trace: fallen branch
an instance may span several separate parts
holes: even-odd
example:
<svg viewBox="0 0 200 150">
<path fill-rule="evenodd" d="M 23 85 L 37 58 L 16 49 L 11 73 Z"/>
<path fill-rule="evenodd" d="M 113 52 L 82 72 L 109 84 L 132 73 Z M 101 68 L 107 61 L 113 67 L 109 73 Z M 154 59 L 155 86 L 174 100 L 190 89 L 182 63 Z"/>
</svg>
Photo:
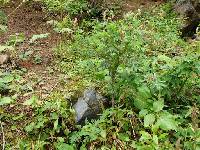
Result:
<svg viewBox="0 0 200 150">
<path fill-rule="evenodd" d="M 26 1 L 30 1 L 28 0 L 23 0 L 13 11 L 9 14 L 8 15 L 9 18 L 14 12 L 15 14 L 15 10 L 16 12 Z"/>
</svg>

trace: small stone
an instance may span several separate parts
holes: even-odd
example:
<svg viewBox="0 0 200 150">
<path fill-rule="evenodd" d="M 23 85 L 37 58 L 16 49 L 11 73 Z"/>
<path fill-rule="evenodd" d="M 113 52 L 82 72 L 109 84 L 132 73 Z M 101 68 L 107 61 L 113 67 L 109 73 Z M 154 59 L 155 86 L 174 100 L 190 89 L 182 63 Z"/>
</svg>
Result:
<svg viewBox="0 0 200 150">
<path fill-rule="evenodd" d="M 8 63 L 9 59 L 10 59 L 9 55 L 5 54 L 1 54 L 3 55 L 0 55 L 0 65 L 2 65 Z"/>
<path fill-rule="evenodd" d="M 102 95 L 98 94 L 96 90 L 92 89 L 86 89 L 83 94 L 83 97 L 80 97 L 74 106 L 75 111 L 76 113 L 76 117 L 75 119 L 78 124 L 83 124 L 86 118 L 88 120 L 94 119 L 97 119 L 99 115 L 102 111 L 102 104 L 104 104 L 106 100 Z"/>
</svg>

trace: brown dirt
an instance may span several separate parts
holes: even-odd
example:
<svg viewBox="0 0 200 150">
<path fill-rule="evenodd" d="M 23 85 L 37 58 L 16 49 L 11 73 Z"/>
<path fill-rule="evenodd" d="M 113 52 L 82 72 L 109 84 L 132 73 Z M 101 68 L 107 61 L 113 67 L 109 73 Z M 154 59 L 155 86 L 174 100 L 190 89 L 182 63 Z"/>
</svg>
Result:
<svg viewBox="0 0 200 150">
<path fill-rule="evenodd" d="M 36 3 L 31 5 L 28 3 L 24 3 L 20 6 L 20 0 L 17 1 L 15 0 L 8 6 L 4 8 L 3 9 L 8 16 L 8 32 L 0 37 L 0 43 L 4 43 L 8 40 L 10 35 L 14 35 L 17 33 L 22 33 L 24 34 L 26 39 L 23 43 L 18 46 L 17 47 L 17 51 L 18 53 L 23 52 L 30 50 L 37 51 L 37 54 L 41 55 L 42 58 L 44 58 L 43 62 L 40 66 L 41 68 L 42 67 L 52 62 L 52 50 L 51 50 L 59 41 L 59 35 L 54 32 L 53 33 L 52 27 L 47 24 L 47 19 L 48 17 L 42 10 L 39 3 Z M 38 41 L 37 44 L 31 45 L 28 42 L 33 35 L 41 34 L 45 34 L 46 33 L 50 33 L 50 35 L 48 38 L 44 39 Z M 28 60 L 26 61 L 21 61 L 20 60 L 19 65 L 26 68 L 31 69 L 38 66 L 33 64 L 32 60 Z M 35 52 L 31 55 L 35 55 L 36 53 Z"/>
<path fill-rule="evenodd" d="M 49 68 L 54 69 L 54 60 L 52 48 L 54 48 L 59 42 L 60 36 L 53 31 L 52 27 L 47 24 L 48 19 L 53 19 L 45 14 L 42 10 L 39 3 L 35 3 L 31 4 L 25 3 L 21 5 L 20 4 L 22 0 L 13 0 L 10 4 L 2 9 L 8 16 L 8 32 L 0 36 L 0 45 L 5 44 L 8 40 L 10 35 L 14 35 L 17 33 L 23 33 L 25 36 L 25 42 L 21 43 L 16 46 L 16 52 L 11 58 L 17 65 L 18 67 L 27 69 L 27 73 L 25 73 L 22 79 L 23 80 L 33 88 L 33 92 L 26 93 L 25 91 L 20 94 L 18 98 L 18 105 L 11 105 L 8 107 L 4 108 L 4 113 L 9 114 L 16 115 L 23 114 L 28 119 L 12 122 L 14 121 L 8 122 L 5 119 L 4 123 L 6 134 L 6 138 L 7 142 L 13 142 L 20 138 L 22 138 L 25 134 L 22 129 L 27 122 L 32 119 L 32 108 L 21 105 L 24 101 L 30 98 L 33 94 L 38 96 L 42 100 L 49 96 L 50 92 L 59 86 L 59 74 L 56 70 L 55 73 L 49 73 Z M 48 38 L 39 40 L 35 43 L 31 45 L 29 41 L 33 35 L 40 34 L 44 34 L 49 32 Z M 29 51 L 33 51 L 32 55 L 26 60 L 19 59 L 19 54 L 23 53 Z M 42 63 L 37 65 L 34 61 L 34 56 L 39 55 L 42 59 Z M 10 127 L 14 124 L 17 126 L 17 130 L 12 130 Z"/>
<path fill-rule="evenodd" d="M 22 0 L 14 0 L 7 6 L 3 8 L 4 12 L 8 15 L 8 32 L 0 37 L 0 44 L 4 43 L 8 40 L 10 35 L 14 35 L 17 33 L 23 33 L 25 36 L 25 41 L 22 43 L 16 46 L 16 56 L 13 56 L 14 61 L 17 63 L 18 67 L 22 68 L 26 68 L 28 72 L 24 77 L 24 79 L 31 82 L 32 80 L 32 75 L 35 74 L 35 76 L 42 78 L 46 81 L 43 85 L 44 86 L 55 88 L 55 82 L 57 82 L 55 79 L 57 75 L 53 74 L 48 74 L 48 69 L 54 67 L 53 56 L 52 48 L 56 46 L 59 43 L 60 37 L 57 33 L 53 32 L 52 27 L 47 24 L 48 19 L 54 19 L 45 15 L 47 15 L 42 9 L 42 5 L 38 2 L 25 3 L 21 4 Z M 44 34 L 49 33 L 48 38 L 38 40 L 35 44 L 30 44 L 29 41 L 32 36 L 38 34 Z M 19 54 L 23 53 L 29 51 L 34 52 L 29 56 L 27 60 L 23 60 L 18 58 Z M 37 55 L 40 56 L 42 60 L 41 64 L 36 64 L 33 57 Z M 46 88 L 36 85 L 33 87 L 36 91 L 41 90 Z M 49 80 L 45 80 L 46 77 Z"/>
<path fill-rule="evenodd" d="M 124 12 L 135 11 L 139 9 L 145 9 L 143 8 L 148 9 L 149 9 L 153 6 L 161 4 L 163 1 L 164 0 L 127 0 L 124 2 L 125 4 L 123 7 Z"/>
</svg>

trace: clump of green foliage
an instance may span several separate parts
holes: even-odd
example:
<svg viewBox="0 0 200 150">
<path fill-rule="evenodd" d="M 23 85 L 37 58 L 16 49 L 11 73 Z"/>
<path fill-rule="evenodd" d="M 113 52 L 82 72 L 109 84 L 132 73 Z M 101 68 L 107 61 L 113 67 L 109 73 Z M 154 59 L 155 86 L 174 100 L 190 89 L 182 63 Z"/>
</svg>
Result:
<svg viewBox="0 0 200 150">
<path fill-rule="evenodd" d="M 100 22 L 93 26 L 93 32 L 85 33 L 76 32 L 72 41 L 69 41 L 66 46 L 62 46 L 63 48 L 55 51 L 63 60 L 60 64 L 62 70 L 72 76 L 82 76 L 82 80 L 87 80 L 95 83 L 102 88 L 102 90 L 115 100 L 115 105 L 124 105 L 125 109 L 130 109 L 135 108 L 135 112 L 138 112 L 137 119 L 144 121 L 144 124 L 136 124 L 140 127 L 136 132 L 138 139 L 130 138 L 131 134 L 125 136 L 125 141 L 119 139 L 116 145 L 109 144 L 110 138 L 104 135 L 111 132 L 108 128 L 115 126 L 113 124 L 104 118 L 83 127 L 79 132 L 75 133 L 72 137 L 80 136 L 80 141 L 72 141 L 71 145 L 75 142 L 81 142 L 83 147 L 88 147 L 107 149 L 118 146 L 127 149 L 133 148 L 140 149 L 174 149 L 179 146 L 185 149 L 195 148 L 199 148 L 199 142 L 193 143 L 189 142 L 185 143 L 185 131 L 191 127 L 195 132 L 187 134 L 194 134 L 190 140 L 195 139 L 199 141 L 199 129 L 192 125 L 190 118 L 186 119 L 188 107 L 192 109 L 189 113 L 192 120 L 199 120 L 197 116 L 192 116 L 192 113 L 198 113 L 199 99 L 198 93 L 199 87 L 199 43 L 197 42 L 191 45 L 179 38 L 179 30 L 181 22 L 171 10 L 170 5 L 165 5 L 161 7 L 152 9 L 152 11 L 127 14 L 124 19 L 115 21 L 109 21 Z M 101 121 L 105 121 L 109 125 L 101 127 Z M 106 137 L 108 143 L 104 140 L 100 139 Z M 112 131 L 113 136 L 117 131 Z M 129 139 L 132 143 L 130 148 Z M 126 131 L 122 131 L 124 135 Z M 178 134 L 181 136 L 179 140 Z"/>
<path fill-rule="evenodd" d="M 187 98 L 187 92 L 194 92 L 194 89 L 190 88 L 191 91 L 185 91 L 185 88 L 190 87 L 195 87 L 199 82 L 198 78 L 191 77 L 191 74 L 198 75 L 198 63 L 199 55 L 193 55 L 193 52 L 199 51 L 198 48 L 198 44 L 190 50 L 192 48 L 181 39 L 180 40 L 178 30 L 180 26 L 180 22 L 173 13 L 167 13 L 170 9 L 166 5 L 162 10 L 158 9 L 153 10 L 150 14 L 160 14 L 153 17 L 150 17 L 148 13 L 140 14 L 128 14 L 123 20 L 98 23 L 94 28 L 93 32 L 89 33 L 83 33 L 78 32 L 74 35 L 74 39 L 67 44 L 66 48 L 61 49 L 57 52 L 65 61 L 61 61 L 62 70 L 66 70 L 70 76 L 70 74 L 75 75 L 80 74 L 89 80 L 98 81 L 108 88 L 106 91 L 112 91 L 117 99 L 122 95 L 129 97 L 137 97 L 137 92 L 149 93 L 146 99 L 152 96 L 156 99 L 164 98 L 169 102 L 174 100 L 178 101 L 180 92 L 183 97 Z M 142 103 L 136 100 L 134 100 L 134 103 Z M 74 69 L 67 70 L 70 68 L 75 65 Z M 144 101 L 143 97 L 140 98 Z"/>
<path fill-rule="evenodd" d="M 84 11 L 88 8 L 88 4 L 86 0 L 66 0 L 68 1 L 62 0 L 43 0 L 44 4 L 46 4 L 46 5 L 48 9 L 48 10 L 56 12 L 67 12 L 71 15 L 82 13 Z"/>
<path fill-rule="evenodd" d="M 0 4 L 4 5 L 9 2 L 11 1 L 9 0 L 0 0 Z"/>
<path fill-rule="evenodd" d="M 34 141 L 35 145 L 40 149 L 45 147 L 52 146 L 52 142 L 54 144 L 59 143 L 59 141 L 66 141 L 68 138 L 69 134 L 73 131 L 75 127 L 74 126 L 74 111 L 70 108 L 70 104 L 65 100 L 60 92 L 55 92 L 50 96 L 49 101 L 46 101 L 42 104 L 38 104 L 39 99 L 36 97 L 34 97 L 28 100 L 23 105 L 27 105 L 33 108 L 35 112 L 34 117 L 35 118 L 30 124 L 26 126 L 25 130 L 30 136 L 29 138 Z M 30 149 L 32 146 L 29 140 L 25 139 L 20 142 L 20 148 L 23 149 Z"/>
<path fill-rule="evenodd" d="M 7 23 L 7 17 L 4 12 L 0 10 L 0 34 L 1 34 L 7 31 L 7 25 L 6 27 Z M 1 5 L 1 1 L 0 3 Z"/>
<path fill-rule="evenodd" d="M 41 0 L 45 5 L 48 11 L 53 12 L 61 13 L 62 14 L 66 14 L 66 13 L 73 18 L 75 17 L 81 20 L 78 21 L 86 20 L 90 20 L 91 18 L 95 19 L 93 18 L 99 19 L 107 16 L 114 15 L 114 13 L 121 13 L 120 10 L 120 9 L 123 5 L 123 1 L 119 0 L 115 1 L 111 0 L 112 1 L 104 1 L 104 2 L 97 0 L 96 1 L 90 0 L 48 0 Z"/>
<path fill-rule="evenodd" d="M 200 100 L 199 92 L 200 88 L 200 65 L 199 61 L 200 57 L 200 42 L 194 42 L 190 44 L 181 39 L 178 32 L 182 22 L 171 10 L 171 5 L 167 4 L 157 7 L 152 8 L 152 10 L 142 12 L 128 13 L 121 19 L 113 21 L 105 17 L 102 22 L 97 20 L 88 22 L 90 29 L 86 30 L 81 27 L 74 25 L 71 16 L 88 9 L 88 1 L 56 1 L 46 0 L 45 3 L 50 9 L 56 11 L 68 11 L 69 15 L 64 18 L 62 22 L 53 22 L 55 31 L 62 33 L 67 33 L 67 38 L 70 33 L 70 39 L 63 42 L 54 52 L 59 60 L 60 71 L 66 73 L 71 79 L 75 79 L 78 75 L 79 80 L 76 86 L 81 85 L 80 83 L 95 84 L 113 103 L 113 107 L 105 110 L 99 119 L 91 122 L 86 121 L 84 126 L 76 125 L 74 121 L 74 111 L 62 92 L 53 92 L 47 101 L 41 102 L 38 98 L 34 96 L 23 103 L 23 105 L 28 106 L 33 110 L 33 118 L 23 130 L 29 135 L 20 141 L 15 148 L 24 149 L 56 149 L 61 150 L 66 149 L 71 150 L 82 149 L 111 150 L 120 149 L 136 149 L 140 150 L 147 149 L 151 150 L 158 149 L 173 149 L 198 150 L 200 146 L 199 110 Z M 102 7 L 97 2 L 95 6 Z M 11 81 L 5 83 L 9 85 Z M 3 80 L 0 83 L 5 84 Z"/>
</svg>

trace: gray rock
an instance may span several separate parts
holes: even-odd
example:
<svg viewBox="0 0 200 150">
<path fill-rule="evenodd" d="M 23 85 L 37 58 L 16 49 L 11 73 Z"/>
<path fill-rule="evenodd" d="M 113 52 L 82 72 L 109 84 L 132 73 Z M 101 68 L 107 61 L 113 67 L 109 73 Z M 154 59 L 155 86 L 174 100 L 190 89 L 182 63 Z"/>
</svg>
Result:
<svg viewBox="0 0 200 150">
<path fill-rule="evenodd" d="M 191 0 L 178 0 L 176 3 L 175 7 L 174 8 L 176 12 L 184 17 L 185 17 L 190 20 L 196 19 L 199 18 L 199 14 L 197 10 L 196 11 L 197 7 L 197 4 L 195 3 Z"/>
<path fill-rule="evenodd" d="M 183 26 L 181 30 L 181 36 L 182 38 L 187 37 L 194 38 L 195 33 L 196 35 L 196 30 L 198 26 L 200 23 L 200 13 L 199 15 L 200 0 L 177 0 L 175 7 L 174 5 L 174 10 L 179 14 L 184 17 L 187 18 L 187 21 Z"/>
<path fill-rule="evenodd" d="M 89 120 L 98 118 L 99 115 L 102 111 L 102 107 L 106 100 L 104 97 L 97 93 L 97 91 L 93 89 L 88 89 L 84 91 L 83 97 L 79 98 L 74 107 L 76 113 L 76 117 L 75 119 L 78 124 L 80 124 L 84 123 L 85 119 Z"/>
<path fill-rule="evenodd" d="M 0 55 L 0 65 L 6 64 L 9 60 L 10 59 L 9 55 L 5 54 L 1 54 L 3 55 Z"/>
</svg>

